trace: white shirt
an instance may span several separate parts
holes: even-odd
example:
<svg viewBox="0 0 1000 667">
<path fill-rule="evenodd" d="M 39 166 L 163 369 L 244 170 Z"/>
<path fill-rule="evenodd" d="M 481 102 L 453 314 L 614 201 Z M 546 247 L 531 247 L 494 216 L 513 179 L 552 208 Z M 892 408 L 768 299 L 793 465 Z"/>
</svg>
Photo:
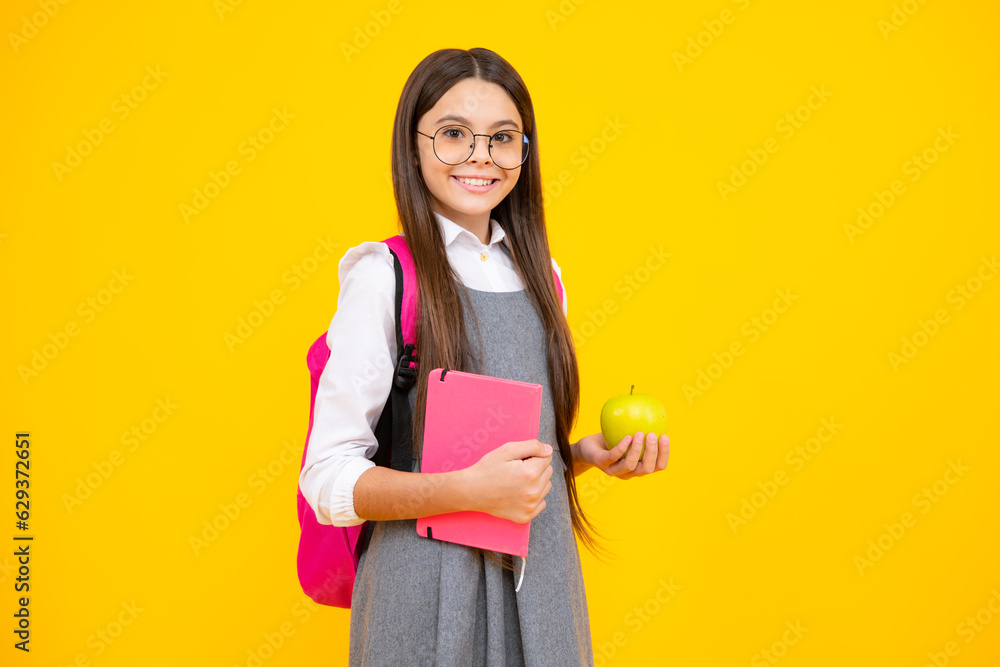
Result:
<svg viewBox="0 0 1000 667">
<path fill-rule="evenodd" d="M 307 455 L 299 479 L 299 487 L 321 523 L 342 526 L 358 525 L 365 521 L 354 512 L 353 489 L 360 475 L 376 464 L 371 460 L 378 448 L 374 430 L 390 392 L 396 356 L 395 313 L 395 277 L 392 257 L 386 244 L 379 242 L 365 242 L 348 250 L 339 262 L 340 289 L 337 306 L 326 338 L 332 353 L 319 381 L 313 415 L 314 419 Z M 485 246 L 475 235 L 442 215 L 435 213 L 444 241 L 448 260 L 466 286 L 480 291 L 507 292 L 525 288 L 514 266 L 505 232 L 496 220 L 491 219 L 491 239 Z M 561 279 L 561 270 L 553 258 L 552 265 Z M 564 289 L 563 308 L 565 315 L 567 303 Z"/>
</svg>

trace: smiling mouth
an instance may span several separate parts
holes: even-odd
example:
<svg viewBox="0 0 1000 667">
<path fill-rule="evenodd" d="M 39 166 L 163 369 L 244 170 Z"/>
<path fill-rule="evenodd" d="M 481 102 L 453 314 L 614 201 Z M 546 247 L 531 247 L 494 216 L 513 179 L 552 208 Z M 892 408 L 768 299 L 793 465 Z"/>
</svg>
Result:
<svg viewBox="0 0 1000 667">
<path fill-rule="evenodd" d="M 491 192 L 496 187 L 500 180 L 499 178 L 478 178 L 458 177 L 453 175 L 449 177 L 454 179 L 461 188 L 467 192 L 474 194 L 483 194 Z"/>
<path fill-rule="evenodd" d="M 466 185 L 481 187 L 491 185 L 500 179 L 463 178 L 465 177 L 453 177 L 458 181 Z"/>
</svg>

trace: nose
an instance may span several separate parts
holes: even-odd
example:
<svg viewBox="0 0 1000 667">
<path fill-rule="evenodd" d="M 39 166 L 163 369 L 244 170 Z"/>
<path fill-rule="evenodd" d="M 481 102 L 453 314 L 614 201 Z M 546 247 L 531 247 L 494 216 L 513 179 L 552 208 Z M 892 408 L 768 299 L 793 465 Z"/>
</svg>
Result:
<svg viewBox="0 0 1000 667">
<path fill-rule="evenodd" d="M 470 156 L 467 161 L 489 163 L 491 162 L 491 157 L 489 151 L 489 146 L 491 137 L 483 136 L 474 136 L 475 144 L 473 152 Z"/>
</svg>

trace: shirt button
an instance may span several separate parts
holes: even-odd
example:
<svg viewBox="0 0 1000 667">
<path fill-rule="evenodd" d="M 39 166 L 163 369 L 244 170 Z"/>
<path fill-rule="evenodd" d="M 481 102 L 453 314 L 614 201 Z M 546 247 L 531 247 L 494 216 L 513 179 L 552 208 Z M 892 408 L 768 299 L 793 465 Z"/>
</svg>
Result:
<svg viewBox="0 0 1000 667">
<path fill-rule="evenodd" d="M 488 259 L 488 255 L 484 252 L 482 254 L 481 252 L 480 258 L 482 261 L 486 261 Z"/>
</svg>

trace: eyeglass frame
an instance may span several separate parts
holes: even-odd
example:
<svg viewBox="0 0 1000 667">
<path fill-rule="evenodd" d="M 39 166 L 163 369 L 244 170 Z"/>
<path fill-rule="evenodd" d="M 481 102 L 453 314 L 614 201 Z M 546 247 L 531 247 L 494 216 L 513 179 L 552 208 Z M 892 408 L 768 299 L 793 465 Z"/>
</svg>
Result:
<svg viewBox="0 0 1000 667">
<path fill-rule="evenodd" d="M 473 132 L 472 128 L 459 124 L 449 124 L 441 127 L 436 130 L 433 135 L 428 135 L 418 130 L 414 129 L 416 133 L 432 139 L 432 149 L 436 158 L 444 164 L 451 166 L 462 164 L 474 155 L 477 141 L 476 137 L 483 136 L 489 138 L 488 153 L 495 166 L 505 170 L 511 170 L 520 168 L 527 159 L 529 153 L 525 152 L 520 163 L 517 166 L 508 168 L 498 164 L 492 154 L 492 140 L 495 135 L 505 131 L 513 131 L 522 134 L 523 140 L 522 144 L 527 143 L 530 152 L 531 143 L 527 134 L 520 130 L 499 130 L 493 134 L 478 134 Z M 473 138 L 473 142 L 472 149 L 467 157 L 459 163 L 449 163 L 444 161 L 437 153 L 435 139 L 436 135 L 442 130 L 454 127 L 459 127 L 468 130 Z"/>
</svg>

